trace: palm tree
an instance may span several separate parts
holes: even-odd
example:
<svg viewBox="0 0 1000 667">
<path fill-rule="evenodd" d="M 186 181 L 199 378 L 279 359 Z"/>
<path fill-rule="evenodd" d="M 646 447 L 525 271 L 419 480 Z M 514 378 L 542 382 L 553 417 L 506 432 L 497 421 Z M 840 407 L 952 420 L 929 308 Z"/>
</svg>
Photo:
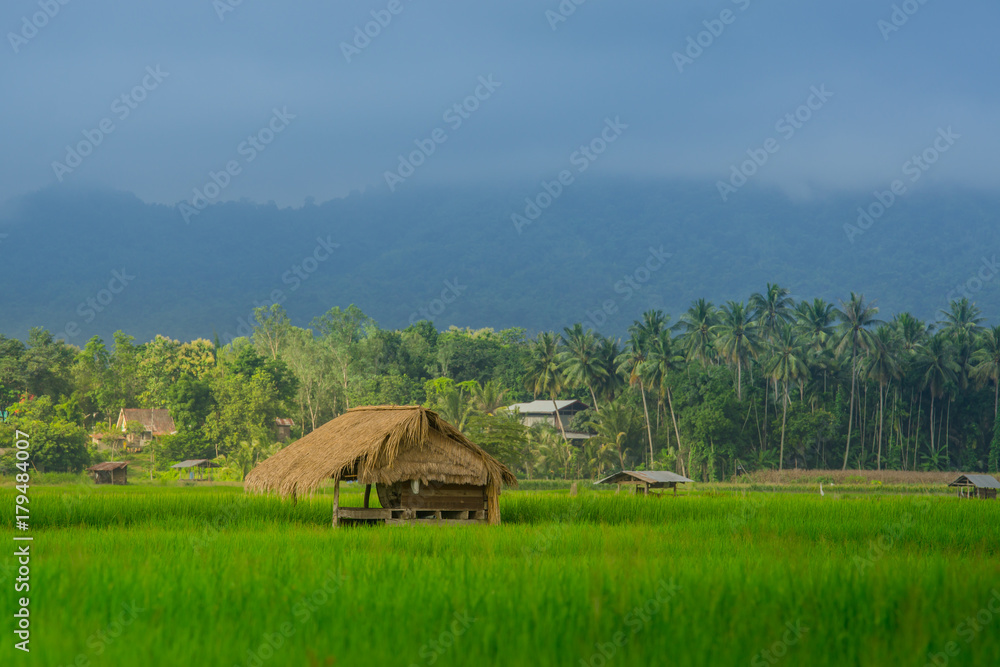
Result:
<svg viewBox="0 0 1000 667">
<path fill-rule="evenodd" d="M 776 336 L 781 325 L 792 321 L 792 311 L 795 301 L 789 296 L 790 291 L 775 284 L 768 283 L 765 293 L 755 293 L 750 297 L 749 304 L 762 328 L 770 336 Z"/>
<path fill-rule="evenodd" d="M 877 328 L 873 337 L 874 344 L 871 350 L 866 365 L 866 376 L 879 385 L 879 416 L 877 470 L 881 470 L 882 441 L 883 440 L 885 392 L 886 388 L 892 379 L 898 379 L 901 375 L 901 369 L 894 349 L 895 343 L 892 330 L 888 325 L 882 325 Z"/>
<path fill-rule="evenodd" d="M 603 443 L 613 444 L 622 470 L 626 469 L 626 448 L 629 441 L 637 437 L 641 440 L 640 430 L 635 423 L 634 412 L 622 401 L 618 400 L 608 404 L 604 410 L 587 423 L 587 427 L 596 433 L 594 438 Z"/>
<path fill-rule="evenodd" d="M 789 401 L 789 387 L 791 383 L 808 374 L 808 367 L 806 363 L 806 351 L 799 341 L 792 326 L 785 322 L 778 329 L 770 365 L 767 370 L 767 374 L 773 381 L 783 383 L 783 404 L 781 442 L 779 460 L 779 470 L 783 470 L 783 458 L 788 405 Z"/>
<path fill-rule="evenodd" d="M 720 322 L 712 328 L 715 338 L 715 343 L 721 357 L 736 366 L 736 387 L 738 400 L 742 401 L 742 368 L 749 365 L 751 357 L 755 357 L 760 349 L 756 326 L 753 314 L 742 302 L 729 301 L 722 309 Z"/>
<path fill-rule="evenodd" d="M 493 379 L 488 381 L 485 385 L 481 385 L 477 382 L 473 388 L 473 395 L 475 403 L 475 408 L 484 414 L 491 415 L 498 409 L 506 405 L 505 397 L 506 391 L 498 380 Z"/>
<path fill-rule="evenodd" d="M 850 448 L 853 419 L 853 412 L 857 373 L 857 359 L 859 351 L 864 351 L 870 348 L 872 344 L 872 335 L 868 328 L 883 323 L 875 318 L 879 309 L 872 303 L 865 303 L 864 296 L 852 292 L 847 303 L 841 301 L 841 308 L 836 314 L 842 325 L 841 335 L 836 347 L 837 354 L 842 354 L 846 349 L 850 349 L 851 369 L 851 385 L 847 439 L 842 470 L 846 470 Z"/>
<path fill-rule="evenodd" d="M 626 376 L 631 387 L 639 383 L 643 405 L 649 445 L 650 457 L 650 467 L 654 458 L 653 449 L 653 443 L 647 403 L 644 387 L 644 382 L 640 370 L 646 359 L 646 345 L 640 336 L 635 324 L 634 325 L 630 327 L 631 336 L 625 351 L 620 354 L 617 360 L 619 365 L 618 372 Z"/>
<path fill-rule="evenodd" d="M 918 359 L 919 368 L 921 373 L 921 389 L 928 389 L 931 397 L 930 414 L 930 446 L 932 453 L 940 449 L 940 443 L 935 449 L 934 430 L 934 407 L 935 399 L 943 397 L 948 384 L 956 381 L 960 368 L 954 359 L 954 351 L 950 342 L 944 334 L 939 333 L 928 340 L 927 344 L 922 350 Z"/>
<path fill-rule="evenodd" d="M 998 399 L 1000 399 L 1000 326 L 995 326 L 980 335 L 977 339 L 978 343 L 977 348 L 973 353 L 971 359 L 975 365 L 971 368 L 970 376 L 981 387 L 992 381 L 995 389 L 994 412 L 995 420 L 998 413 Z"/>
<path fill-rule="evenodd" d="M 960 388 L 964 390 L 968 386 L 969 366 L 977 335 L 983 330 L 979 323 L 985 319 L 980 316 L 982 311 L 974 304 L 970 302 L 966 296 L 959 300 L 952 300 L 948 311 L 943 310 L 939 311 L 943 316 L 945 324 L 942 329 L 944 333 L 952 339 L 956 346 L 957 359 L 960 369 L 957 380 Z"/>
<path fill-rule="evenodd" d="M 568 443 L 556 401 L 566 382 L 561 366 L 557 340 L 554 334 L 550 332 L 541 332 L 531 345 L 525 384 L 527 389 L 532 392 L 535 399 L 540 394 L 546 394 L 551 398 L 555 410 L 554 417 L 564 440 Z"/>
<path fill-rule="evenodd" d="M 698 360 L 704 366 L 712 362 L 713 338 L 712 329 L 718 321 L 717 311 L 714 305 L 704 299 L 697 299 L 681 317 L 677 326 L 682 332 L 688 360 Z"/>
<path fill-rule="evenodd" d="M 560 355 L 562 368 L 569 387 L 587 387 L 591 395 L 594 404 L 595 410 L 599 411 L 599 406 L 594 388 L 607 373 L 600 356 L 597 340 L 591 330 L 584 331 L 582 325 L 578 323 L 571 328 L 564 328 L 565 334 L 562 339 L 565 349 Z"/>
<path fill-rule="evenodd" d="M 600 365 L 604 372 L 599 378 L 595 386 L 596 393 L 608 402 L 613 401 L 619 391 L 624 385 L 624 380 L 617 371 L 618 366 L 617 359 L 621 353 L 621 349 L 618 339 L 610 339 L 601 337 L 598 342 L 598 348 L 596 354 Z"/>
<path fill-rule="evenodd" d="M 833 334 L 836 317 L 836 309 L 834 305 L 819 298 L 814 298 L 812 302 L 804 301 L 797 304 L 795 311 L 796 324 L 814 350 L 818 352 L 822 351 Z"/>
<path fill-rule="evenodd" d="M 669 408 L 678 448 L 678 459 L 681 464 L 681 473 L 686 474 L 681 455 L 681 440 L 677 421 L 672 400 L 672 392 L 668 382 L 670 372 L 678 370 L 683 358 L 676 350 L 676 344 L 669 330 L 661 330 L 659 334 L 652 340 L 647 360 L 643 363 L 640 373 L 646 377 L 652 387 L 656 387 L 661 401 L 665 397 Z"/>
</svg>

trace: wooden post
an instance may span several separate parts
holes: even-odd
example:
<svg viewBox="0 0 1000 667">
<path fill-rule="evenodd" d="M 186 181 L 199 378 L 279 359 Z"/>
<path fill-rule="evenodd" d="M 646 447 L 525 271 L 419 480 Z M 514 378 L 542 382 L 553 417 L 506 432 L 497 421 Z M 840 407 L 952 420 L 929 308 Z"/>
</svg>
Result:
<svg viewBox="0 0 1000 667">
<path fill-rule="evenodd" d="M 644 495 L 648 496 L 649 494 L 649 484 L 647 481 L 644 485 Z"/>
<path fill-rule="evenodd" d="M 332 524 L 334 528 L 338 527 L 339 521 L 338 512 L 339 514 L 339 483 L 340 481 L 338 477 L 335 483 L 333 511 Z"/>
<path fill-rule="evenodd" d="M 677 483 L 675 482 L 671 484 L 671 485 L 673 489 L 674 496 L 678 495 L 677 494 Z"/>
<path fill-rule="evenodd" d="M 371 490 L 372 484 L 367 484 L 365 488 L 364 499 L 364 508 L 369 508 Z"/>
</svg>

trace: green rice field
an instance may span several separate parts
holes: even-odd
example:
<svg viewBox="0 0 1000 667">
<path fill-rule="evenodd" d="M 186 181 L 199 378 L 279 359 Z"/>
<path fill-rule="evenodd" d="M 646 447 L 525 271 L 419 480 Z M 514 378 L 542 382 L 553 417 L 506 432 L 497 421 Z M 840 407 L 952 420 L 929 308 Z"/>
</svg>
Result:
<svg viewBox="0 0 1000 667">
<path fill-rule="evenodd" d="M 799 665 L 1000 665 L 1000 503 L 940 495 L 768 493 L 703 487 L 696 493 L 655 499 L 589 491 L 572 498 L 564 491 L 511 491 L 501 496 L 502 526 L 330 528 L 332 499 L 325 494 L 297 502 L 245 495 L 239 487 L 74 486 L 31 488 L 32 553 L 29 594 L 13 592 L 15 558 L 0 558 L 4 609 L 12 610 L 19 595 L 30 595 L 31 653 L 15 650 L 11 613 L 7 613 L 0 665 L 209 665 L 213 666 L 346 665 Z M 4 506 L 13 514 L 14 489 L 0 488 Z M 341 496 L 346 504 L 361 504 L 354 489 Z M 14 545 L 8 521 L 2 539 Z"/>
</svg>

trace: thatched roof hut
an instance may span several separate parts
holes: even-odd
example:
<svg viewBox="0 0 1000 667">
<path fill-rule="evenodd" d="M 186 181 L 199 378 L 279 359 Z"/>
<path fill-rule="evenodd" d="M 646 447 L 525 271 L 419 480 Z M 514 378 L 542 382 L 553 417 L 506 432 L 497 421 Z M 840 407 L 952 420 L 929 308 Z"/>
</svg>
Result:
<svg viewBox="0 0 1000 667">
<path fill-rule="evenodd" d="M 331 477 L 336 482 L 335 499 L 339 498 L 339 480 L 354 480 L 367 485 L 376 485 L 385 512 L 367 512 L 377 519 L 418 518 L 402 510 L 419 508 L 424 512 L 434 512 L 435 502 L 427 500 L 437 492 L 437 518 L 441 519 L 441 511 L 466 507 L 462 498 L 463 489 L 479 490 L 480 508 L 485 494 L 485 520 L 499 524 L 499 496 L 502 484 L 517 486 L 516 478 L 508 469 L 431 410 L 418 406 L 369 406 L 352 409 L 298 440 L 258 465 L 245 479 L 245 490 L 259 492 L 273 492 L 294 497 L 311 492 Z M 419 500 L 407 505 L 407 498 L 420 495 L 421 487 L 425 490 Z M 398 516 L 388 511 L 399 508 Z"/>
</svg>

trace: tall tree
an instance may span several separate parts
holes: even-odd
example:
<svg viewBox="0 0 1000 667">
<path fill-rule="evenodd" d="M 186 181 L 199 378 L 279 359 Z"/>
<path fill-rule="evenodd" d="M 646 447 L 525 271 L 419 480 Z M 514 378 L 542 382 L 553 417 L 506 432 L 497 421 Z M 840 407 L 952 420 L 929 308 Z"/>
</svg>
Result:
<svg viewBox="0 0 1000 667">
<path fill-rule="evenodd" d="M 900 377 L 901 369 L 894 349 L 895 343 L 892 330 L 888 325 L 882 325 L 877 328 L 872 339 L 873 343 L 866 361 L 866 376 L 879 386 L 879 422 L 877 438 L 878 443 L 877 462 L 877 469 L 881 471 L 883 433 L 884 429 L 884 409 L 886 388 L 892 380 Z"/>
<path fill-rule="evenodd" d="M 598 343 L 592 331 L 588 329 L 584 331 L 582 325 L 578 323 L 571 328 L 565 328 L 562 343 L 565 349 L 560 354 L 560 361 L 568 386 L 573 387 L 585 387 L 589 390 L 595 408 L 598 412 L 600 408 L 595 391 L 595 387 L 607 373 L 600 356 Z"/>
<path fill-rule="evenodd" d="M 800 342 L 793 327 L 788 322 L 779 325 L 776 335 L 767 375 L 775 382 L 781 384 L 783 388 L 782 401 L 782 418 L 781 441 L 779 459 L 779 470 L 783 470 L 783 462 L 788 403 L 790 399 L 789 392 L 789 385 L 808 374 L 808 367 L 806 363 L 806 351 Z"/>
<path fill-rule="evenodd" d="M 880 310 L 872 303 L 866 303 L 863 295 L 852 293 L 848 302 L 841 301 L 841 309 L 837 311 L 837 316 L 841 323 L 840 337 L 836 347 L 836 352 L 841 355 L 846 351 L 850 351 L 851 388 L 850 393 L 847 438 L 842 469 L 846 470 L 850 449 L 857 375 L 857 361 L 859 352 L 868 350 L 872 344 L 872 333 L 869 328 L 883 323 L 875 317 Z"/>
<path fill-rule="evenodd" d="M 650 467 L 654 459 L 652 434 L 645 391 L 645 386 L 641 371 L 643 363 L 647 360 L 647 343 L 642 337 L 640 327 L 633 325 L 630 329 L 631 335 L 625 349 L 618 358 L 619 367 L 618 371 L 627 378 L 630 386 L 639 385 L 643 406 L 649 445 L 650 460 Z"/>
<path fill-rule="evenodd" d="M 531 346 L 529 361 L 525 379 L 526 387 L 536 398 L 540 394 L 549 396 L 553 404 L 555 421 L 559 428 L 564 441 L 568 442 L 556 400 L 566 383 L 559 356 L 558 344 L 555 335 L 549 332 L 541 332 Z"/>
<path fill-rule="evenodd" d="M 721 309 L 721 321 L 711 329 L 715 334 L 715 343 L 721 357 L 736 368 L 736 379 L 737 399 L 742 401 L 742 369 L 750 365 L 751 358 L 756 356 L 760 349 L 757 327 L 753 314 L 742 302 L 730 301 Z"/>
<path fill-rule="evenodd" d="M 691 307 L 681 316 L 677 326 L 682 333 L 682 337 L 688 360 L 698 360 L 704 367 L 712 362 L 714 349 L 713 343 L 714 339 L 713 327 L 718 323 L 718 315 L 716 307 L 710 302 L 702 298 L 692 303 Z"/>
</svg>

